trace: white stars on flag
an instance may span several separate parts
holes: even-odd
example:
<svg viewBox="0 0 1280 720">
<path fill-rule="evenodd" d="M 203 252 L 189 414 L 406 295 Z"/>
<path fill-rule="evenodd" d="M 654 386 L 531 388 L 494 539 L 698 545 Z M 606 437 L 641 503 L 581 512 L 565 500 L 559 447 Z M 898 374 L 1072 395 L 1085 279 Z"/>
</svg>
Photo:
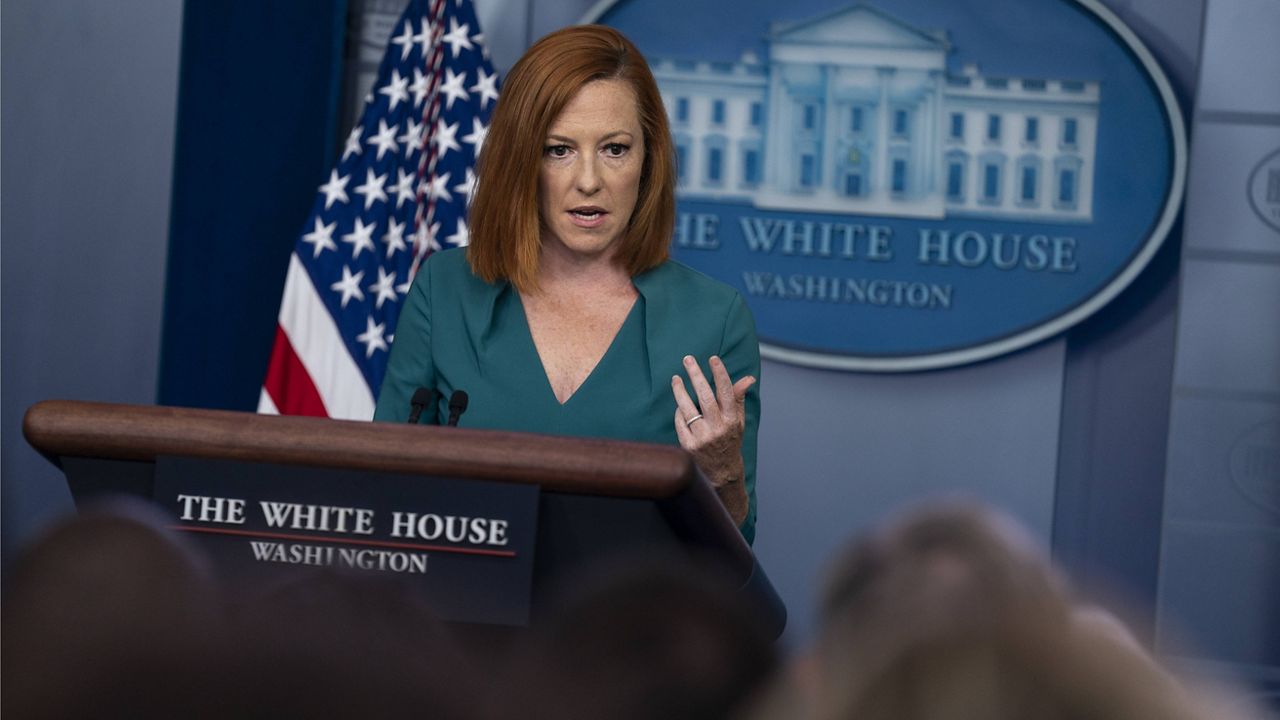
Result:
<svg viewBox="0 0 1280 720">
<path fill-rule="evenodd" d="M 407 60 L 409 55 L 412 50 L 415 39 L 411 23 L 406 22 L 402 27 L 402 34 L 392 38 L 390 42 L 401 49 L 401 62 Z"/>
<path fill-rule="evenodd" d="M 379 132 L 369 137 L 365 142 L 370 145 L 376 145 L 378 149 L 376 160 L 381 161 L 386 152 L 396 153 L 398 147 L 394 138 L 396 129 L 396 126 L 388 126 L 385 120 L 379 119 Z"/>
<path fill-rule="evenodd" d="M 477 68 L 477 80 L 475 84 L 469 88 L 471 92 L 480 94 L 479 101 L 481 109 L 487 108 L 489 101 L 496 101 L 498 97 L 498 92 L 496 88 L 497 77 L 497 73 L 486 73 L 484 68 Z"/>
<path fill-rule="evenodd" d="M 399 136 L 397 139 L 404 147 L 405 155 L 406 159 L 414 152 L 418 150 L 422 144 L 424 135 L 425 123 L 417 123 L 412 117 L 406 121 L 404 134 Z"/>
<path fill-rule="evenodd" d="M 476 178 L 473 169 L 469 167 L 466 170 L 465 180 L 458 185 L 454 186 L 453 190 L 465 196 L 467 204 L 469 207 L 476 184 Z"/>
<path fill-rule="evenodd" d="M 313 258 L 319 257 L 323 250 L 336 250 L 337 248 L 332 238 L 333 233 L 336 227 L 336 223 L 323 224 L 317 216 L 314 220 L 314 229 L 302 237 L 303 242 L 313 245 Z"/>
<path fill-rule="evenodd" d="M 458 123 L 448 124 L 441 118 L 437 124 L 436 130 L 432 138 L 432 142 L 437 146 L 438 157 L 442 159 L 447 155 L 450 150 L 460 150 L 461 148 L 456 139 L 456 135 L 458 128 Z"/>
<path fill-rule="evenodd" d="M 452 197 L 447 188 L 450 177 L 450 173 L 445 173 L 432 179 L 429 186 L 428 193 L 432 200 L 447 202 L 452 202 Z"/>
<path fill-rule="evenodd" d="M 397 168 L 397 172 L 399 176 L 398 180 L 395 186 L 391 188 L 390 192 L 396 195 L 395 209 L 399 209 L 405 201 L 412 201 L 416 195 L 414 187 L 416 175 L 407 173 L 401 168 Z"/>
<path fill-rule="evenodd" d="M 478 118 L 472 118 L 472 132 L 460 138 L 465 142 L 473 146 L 474 152 L 478 158 L 484 141 L 487 135 L 488 127 L 482 123 Z"/>
<path fill-rule="evenodd" d="M 376 350 L 384 351 L 388 350 L 388 344 L 384 337 L 385 329 L 385 324 L 376 323 L 372 317 L 366 317 L 366 331 L 356 336 L 357 341 L 366 345 L 366 358 L 371 357 Z"/>
<path fill-rule="evenodd" d="M 373 203 L 379 200 L 385 202 L 388 198 L 384 185 L 387 175 L 376 175 L 372 167 L 366 170 L 366 182 L 356 187 L 354 191 L 365 197 L 364 210 L 369 210 Z"/>
<path fill-rule="evenodd" d="M 376 309 L 380 309 L 385 301 L 389 300 L 393 302 L 397 301 L 396 291 L 394 286 L 396 275 L 394 272 L 388 273 L 385 268 L 378 266 L 378 271 L 379 277 L 377 282 L 367 287 L 368 290 L 376 295 L 375 305 Z"/>
<path fill-rule="evenodd" d="M 342 294 L 341 305 L 344 309 L 353 297 L 362 302 L 365 298 L 359 284 L 362 280 L 364 275 L 363 271 L 352 273 L 349 266 L 344 265 L 342 269 L 342 279 L 332 284 L 329 289 Z"/>
<path fill-rule="evenodd" d="M 392 259 L 396 253 L 407 249 L 404 239 L 404 231 L 407 223 L 399 223 L 393 218 L 388 221 L 388 227 L 387 231 L 383 236 L 381 241 L 387 245 L 386 259 Z"/>
<path fill-rule="evenodd" d="M 429 57 L 434 47 L 433 39 L 434 29 L 425 17 L 421 20 L 421 31 L 413 37 L 414 41 L 421 46 L 421 57 L 425 58 Z M 412 23 L 406 23 L 407 26 Z"/>
<path fill-rule="evenodd" d="M 415 236 L 415 248 L 420 252 L 430 252 L 437 251 L 442 249 L 437 239 L 441 227 L 441 223 L 437 222 L 429 226 L 425 223 L 421 224 Z"/>
<path fill-rule="evenodd" d="M 375 250 L 372 240 L 372 235 L 377 225 L 376 221 L 366 225 L 362 218 L 355 218 L 355 228 L 349 233 L 342 235 L 342 241 L 352 245 L 352 258 L 357 260 L 363 250 L 368 249 L 371 253 Z"/>
<path fill-rule="evenodd" d="M 469 30 L 469 24 L 463 24 L 459 25 L 456 18 L 449 18 L 450 31 L 442 37 L 442 42 L 449 45 L 452 54 L 452 58 L 457 58 L 462 49 L 470 50 L 474 47 L 471 40 L 468 36 Z"/>
<path fill-rule="evenodd" d="M 446 241 L 453 245 L 461 247 L 465 246 L 469 244 L 469 231 L 465 220 L 459 217 L 455 233 L 446 238 Z"/>
<path fill-rule="evenodd" d="M 409 89 L 413 93 L 415 106 L 421 106 L 428 94 L 430 77 L 422 73 L 420 69 L 414 67 L 414 81 Z"/>
<path fill-rule="evenodd" d="M 362 154 L 362 148 L 360 142 L 360 137 L 362 129 L 360 126 L 355 126 L 347 138 L 343 154 L 340 160 L 344 162 L 352 155 L 358 155 Z"/>
<path fill-rule="evenodd" d="M 379 89 L 379 93 L 387 96 L 390 110 L 395 110 L 396 106 L 401 102 L 407 101 L 409 97 L 407 88 L 408 84 L 408 77 L 402 78 L 397 70 L 393 68 L 391 81 L 385 86 Z"/>
<path fill-rule="evenodd" d="M 455 100 L 465 100 L 469 97 L 469 93 L 464 89 L 463 85 L 466 79 L 465 73 L 456 73 L 450 69 L 446 69 L 446 79 L 441 87 L 441 91 L 445 96 L 445 109 L 451 109 Z"/>
<path fill-rule="evenodd" d="M 320 187 L 319 191 L 325 194 L 325 203 L 324 207 L 327 211 L 336 200 L 345 203 L 350 201 L 345 189 L 350 179 L 350 175 L 339 177 L 336 169 L 331 171 L 329 181 Z"/>
</svg>

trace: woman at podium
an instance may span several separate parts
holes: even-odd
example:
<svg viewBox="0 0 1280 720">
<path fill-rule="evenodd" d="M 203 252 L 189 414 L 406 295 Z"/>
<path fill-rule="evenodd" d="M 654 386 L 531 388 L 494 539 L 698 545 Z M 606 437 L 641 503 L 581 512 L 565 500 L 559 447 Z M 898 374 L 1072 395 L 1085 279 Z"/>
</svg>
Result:
<svg viewBox="0 0 1280 720">
<path fill-rule="evenodd" d="M 420 388 L 434 390 L 436 400 L 419 421 L 438 422 L 440 407 L 458 389 L 470 398 L 461 426 L 677 444 L 690 452 L 749 542 L 754 538 L 759 356 L 753 318 L 738 292 L 667 257 L 675 219 L 675 153 L 658 87 L 639 50 L 616 30 L 601 26 L 578 26 L 554 32 L 533 45 L 508 73 L 478 163 L 478 183 L 469 217 L 471 245 L 434 253 L 420 268 L 401 315 L 374 419 L 403 422 L 409 417 L 411 399 Z"/>
</svg>

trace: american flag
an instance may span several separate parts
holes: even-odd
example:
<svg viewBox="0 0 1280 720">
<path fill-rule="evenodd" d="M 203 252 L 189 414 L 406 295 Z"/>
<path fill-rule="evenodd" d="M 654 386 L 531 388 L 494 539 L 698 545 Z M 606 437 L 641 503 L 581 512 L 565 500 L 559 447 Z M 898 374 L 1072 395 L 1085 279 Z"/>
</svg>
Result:
<svg viewBox="0 0 1280 720">
<path fill-rule="evenodd" d="M 370 420 L 386 368 L 389 348 L 405 294 L 422 259 L 444 245 L 466 245 L 469 235 L 464 213 L 475 185 L 473 165 L 483 143 L 498 94 L 498 82 L 470 0 L 412 0 L 397 23 L 360 118 L 327 180 L 319 188 L 314 207 L 290 258 L 273 349 L 259 403 L 259 412 Z"/>
</svg>

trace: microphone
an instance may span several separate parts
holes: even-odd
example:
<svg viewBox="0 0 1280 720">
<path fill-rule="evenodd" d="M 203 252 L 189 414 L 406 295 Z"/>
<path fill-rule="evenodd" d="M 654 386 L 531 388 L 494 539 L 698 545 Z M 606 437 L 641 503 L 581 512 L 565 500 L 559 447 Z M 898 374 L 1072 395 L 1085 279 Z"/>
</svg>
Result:
<svg viewBox="0 0 1280 720">
<path fill-rule="evenodd" d="M 469 400 L 467 393 L 462 390 L 454 390 L 449 399 L 448 405 L 449 411 L 449 416 L 447 422 L 447 426 L 456 427 L 461 416 L 467 408 Z"/>
<path fill-rule="evenodd" d="M 420 416 L 424 409 L 430 405 L 434 404 L 437 393 L 434 389 L 419 387 L 414 393 L 410 401 L 412 409 L 407 422 L 410 424 L 417 424 Z"/>
</svg>

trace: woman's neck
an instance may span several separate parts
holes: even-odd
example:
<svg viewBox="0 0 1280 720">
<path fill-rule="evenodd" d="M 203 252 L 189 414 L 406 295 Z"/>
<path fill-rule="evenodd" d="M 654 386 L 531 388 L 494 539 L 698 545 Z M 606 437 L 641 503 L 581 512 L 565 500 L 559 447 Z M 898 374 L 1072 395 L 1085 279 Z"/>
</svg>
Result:
<svg viewBox="0 0 1280 720">
<path fill-rule="evenodd" d="M 544 246 L 538 273 L 539 289 L 536 294 L 558 295 L 582 293 L 599 297 L 617 294 L 629 294 L 634 292 L 630 276 L 625 269 L 616 264 L 610 256 L 586 257 L 550 251 Z"/>
</svg>

